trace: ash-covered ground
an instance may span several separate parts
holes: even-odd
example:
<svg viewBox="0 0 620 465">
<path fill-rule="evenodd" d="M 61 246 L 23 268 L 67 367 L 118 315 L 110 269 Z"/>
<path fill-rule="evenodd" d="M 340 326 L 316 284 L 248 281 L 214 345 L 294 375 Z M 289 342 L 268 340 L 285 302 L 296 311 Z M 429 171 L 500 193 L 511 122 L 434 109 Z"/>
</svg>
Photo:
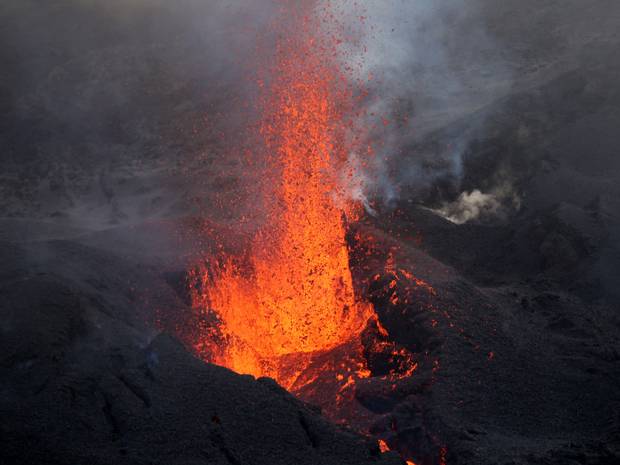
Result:
<svg viewBox="0 0 620 465">
<path fill-rule="evenodd" d="M 331 464 L 400 463 L 396 453 L 381 454 L 375 440 L 328 423 L 314 406 L 299 401 L 268 379 L 255 380 L 196 360 L 175 337 L 175 331 L 161 332 L 192 319 L 182 279 L 195 252 L 205 247 L 202 221 L 238 232 L 237 219 L 254 210 L 247 186 L 257 182 L 243 165 L 244 128 L 253 117 L 248 107 L 254 92 L 245 72 L 253 65 L 256 33 L 268 22 L 274 6 L 271 2 L 129 1 L 8 1 L 0 4 L 0 288 L 0 463 L 108 464 L 113 463 Z M 616 1 L 453 1 L 437 7 L 431 1 L 385 7 L 371 1 L 368 8 L 383 17 L 387 48 L 378 48 L 377 56 L 399 56 L 399 60 L 386 60 L 384 78 L 377 86 L 381 110 L 407 116 L 408 124 L 392 125 L 383 146 L 393 154 L 374 169 L 369 212 L 354 229 L 375 239 L 381 250 L 393 250 L 394 261 L 434 287 L 434 297 L 396 308 L 384 305 L 380 289 L 363 289 L 375 304 L 381 323 L 398 342 L 419 354 L 419 369 L 389 396 L 371 379 L 358 388 L 353 401 L 372 418 L 371 432 L 418 463 L 479 464 L 614 464 L 620 462 L 620 6 Z M 385 257 L 357 257 L 354 252 L 351 265 L 358 281 Z M 406 19 L 391 28 L 393 15 Z"/>
</svg>

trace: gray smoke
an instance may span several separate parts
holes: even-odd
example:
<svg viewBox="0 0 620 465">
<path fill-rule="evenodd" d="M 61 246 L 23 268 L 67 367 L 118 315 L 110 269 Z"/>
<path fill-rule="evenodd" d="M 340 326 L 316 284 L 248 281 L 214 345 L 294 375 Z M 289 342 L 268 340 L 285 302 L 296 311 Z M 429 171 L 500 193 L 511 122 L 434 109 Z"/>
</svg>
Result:
<svg viewBox="0 0 620 465">
<path fill-rule="evenodd" d="M 207 199 L 228 168 L 213 165 L 231 163 L 228 176 L 234 176 L 233 145 L 224 141 L 239 141 L 242 129 L 252 117 L 251 101 L 255 92 L 251 77 L 258 45 L 257 37 L 269 46 L 268 22 L 273 18 L 274 2 L 247 2 L 239 0 L 183 0 L 176 2 L 160 0 L 62 0 L 51 2 L 28 0 L 8 0 L 0 3 L 0 107 L 0 138 L 2 155 L 0 216 L 27 217 L 97 229 L 186 214 L 195 208 L 194 198 Z"/>
<path fill-rule="evenodd" d="M 537 166 L 544 166 L 550 150 L 540 148 L 545 142 L 540 128 L 563 124 L 557 112 L 561 105 L 570 105 L 571 92 L 578 92 L 574 78 L 562 77 L 577 70 L 604 67 L 604 54 L 618 43 L 618 3 L 596 0 L 586 8 L 577 0 L 562 2 L 467 0 L 448 0 L 440 2 L 431 0 L 387 0 L 364 3 L 366 21 L 356 29 L 364 34 L 361 46 L 354 45 L 347 51 L 350 61 L 363 63 L 361 78 L 371 74 L 368 127 L 385 117 L 388 126 L 379 125 L 370 138 L 379 151 L 373 163 L 363 174 L 365 197 L 387 203 L 407 200 L 422 203 L 438 210 L 456 205 L 459 198 L 476 190 L 492 195 L 498 191 L 509 191 L 511 195 L 501 196 L 504 207 L 522 205 L 511 199 L 523 197 L 524 182 L 533 177 Z M 557 163 L 563 165 L 568 155 L 557 154 Z M 353 12 L 355 2 L 345 2 Z M 589 88 L 597 93 L 593 78 Z M 356 15 L 349 15 L 356 22 Z"/>
<path fill-rule="evenodd" d="M 385 120 L 373 134 L 378 151 L 369 171 L 364 174 L 367 195 L 379 197 L 388 202 L 400 197 L 403 186 L 427 187 L 440 178 L 451 178 L 457 185 L 463 175 L 463 154 L 469 142 L 470 134 L 483 130 L 484 119 L 479 120 L 476 127 L 452 139 L 443 141 L 443 147 L 412 153 L 412 145 L 429 133 L 480 109 L 509 90 L 512 82 L 512 71 L 497 41 L 488 34 L 481 3 L 477 1 L 454 0 L 449 2 L 388 0 L 380 2 L 368 2 L 364 7 L 364 19 L 358 27 L 362 40 L 346 52 L 346 59 L 362 65 L 359 70 L 361 80 L 372 75 L 369 85 L 371 92 L 368 125 L 373 125 L 372 120 Z M 359 16 L 347 10 L 345 14 L 355 22 Z M 391 173 L 397 165 L 396 174 Z"/>
</svg>

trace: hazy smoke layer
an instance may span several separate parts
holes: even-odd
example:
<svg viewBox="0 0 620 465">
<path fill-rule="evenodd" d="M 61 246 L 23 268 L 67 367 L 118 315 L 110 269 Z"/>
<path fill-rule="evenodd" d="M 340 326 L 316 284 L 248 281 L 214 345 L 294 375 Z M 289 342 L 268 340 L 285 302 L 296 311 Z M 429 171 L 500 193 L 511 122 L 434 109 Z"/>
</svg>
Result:
<svg viewBox="0 0 620 465">
<path fill-rule="evenodd" d="M 183 0 L 172 2 L 161 0 L 62 0 L 51 2 L 11 0 L 0 3 L 0 107 L 0 137 L 3 167 L 0 174 L 0 215 L 62 220 L 85 227 L 100 227 L 185 214 L 196 204 L 191 199 L 208 197 L 208 192 L 226 189 L 219 173 L 234 177 L 233 167 L 213 167 L 232 162 L 233 142 L 241 140 L 242 129 L 251 118 L 255 84 L 251 78 L 259 46 L 269 47 L 268 23 L 273 19 L 273 1 L 249 2 L 238 0 Z"/>
<path fill-rule="evenodd" d="M 235 156 L 239 143 L 248 140 L 243 128 L 252 120 L 256 87 L 251 75 L 274 43 L 268 25 L 278 17 L 279 0 L 244 1 L 240 0 L 60 0 L 52 2 L 9 0 L 0 3 L 0 135 L 3 169 L 0 173 L 0 215 L 73 220 L 99 226 L 184 214 L 191 210 L 189 198 L 206 198 L 209 192 L 231 192 L 243 170 Z M 535 0 L 389 0 L 358 2 L 351 0 L 316 0 L 321 7 L 329 2 L 352 35 L 343 55 L 370 91 L 364 125 L 378 153 L 369 167 L 357 161 L 364 188 L 353 193 L 370 206 L 409 199 L 439 209 L 476 190 L 490 195 L 502 189 L 526 199 L 563 199 L 570 191 L 558 188 L 551 196 L 541 180 L 534 195 L 523 197 L 524 183 L 538 168 L 559 172 L 606 172 L 612 163 L 614 119 L 594 116 L 588 125 L 559 134 L 561 114 L 575 121 L 614 88 L 587 75 L 615 62 L 600 51 L 616 48 L 619 2 L 597 0 L 584 7 L 582 1 L 542 2 Z M 559 84 L 542 87 L 563 73 L 578 70 Z M 509 100 L 519 92 L 541 87 L 525 99 Z M 587 133 L 604 143 L 589 146 Z M 576 185 L 567 175 L 563 185 Z M 598 153 L 583 156 L 595 146 Z M 592 184 L 588 178 L 578 185 Z"/>
</svg>

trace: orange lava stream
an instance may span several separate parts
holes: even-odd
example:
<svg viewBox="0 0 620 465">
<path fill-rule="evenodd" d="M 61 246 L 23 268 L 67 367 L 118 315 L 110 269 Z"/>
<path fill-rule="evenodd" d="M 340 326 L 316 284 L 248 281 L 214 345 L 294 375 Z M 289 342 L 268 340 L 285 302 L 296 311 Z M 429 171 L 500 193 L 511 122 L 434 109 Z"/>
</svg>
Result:
<svg viewBox="0 0 620 465">
<path fill-rule="evenodd" d="M 195 296 L 195 304 L 215 310 L 221 322 L 220 329 L 225 342 L 212 349 L 212 361 L 240 373 L 273 377 L 285 387 L 290 387 L 302 371 L 304 356 L 331 349 L 359 336 L 374 311 L 371 305 L 357 299 L 354 291 L 345 236 L 346 231 L 345 216 L 353 214 L 355 207 L 344 195 L 341 179 L 347 172 L 347 157 L 350 147 L 352 124 L 348 123 L 347 113 L 352 107 L 353 92 L 337 60 L 338 39 L 323 28 L 324 16 L 311 4 L 302 9 L 297 4 L 289 6 L 286 17 L 292 31 L 284 31 L 278 42 L 274 70 L 266 86 L 263 101 L 261 130 L 268 152 L 269 165 L 273 176 L 266 223 L 254 237 L 246 260 L 226 258 L 219 269 L 203 274 L 205 288 L 203 296 Z"/>
</svg>

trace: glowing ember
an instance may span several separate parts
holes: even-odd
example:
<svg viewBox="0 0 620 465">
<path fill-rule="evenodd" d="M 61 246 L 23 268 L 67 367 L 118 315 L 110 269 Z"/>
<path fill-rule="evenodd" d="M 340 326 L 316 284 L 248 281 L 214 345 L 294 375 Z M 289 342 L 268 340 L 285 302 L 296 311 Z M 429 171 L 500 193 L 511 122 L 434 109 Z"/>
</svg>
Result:
<svg viewBox="0 0 620 465">
<path fill-rule="evenodd" d="M 290 6 L 287 16 L 294 26 L 295 34 L 283 34 L 278 42 L 275 69 L 263 102 L 261 132 L 269 153 L 269 161 L 274 177 L 267 223 L 255 236 L 246 259 L 225 258 L 217 270 L 202 270 L 199 275 L 202 292 L 193 294 L 195 306 L 204 310 L 213 309 L 219 317 L 222 344 L 201 341 L 209 351 L 211 360 L 241 373 L 273 377 L 286 387 L 291 387 L 304 368 L 304 355 L 332 349 L 360 335 L 373 311 L 372 306 L 356 299 L 349 264 L 349 257 L 345 236 L 345 217 L 353 215 L 354 207 L 343 195 L 341 184 L 342 174 L 347 172 L 346 162 L 351 140 L 347 112 L 352 106 L 353 93 L 337 62 L 337 38 L 325 30 L 324 15 L 309 7 L 302 10 L 298 4 Z"/>
<path fill-rule="evenodd" d="M 390 451 L 390 449 L 386 442 L 384 440 L 380 439 L 379 438 L 378 443 L 379 447 L 381 452 L 384 453 Z"/>
</svg>

